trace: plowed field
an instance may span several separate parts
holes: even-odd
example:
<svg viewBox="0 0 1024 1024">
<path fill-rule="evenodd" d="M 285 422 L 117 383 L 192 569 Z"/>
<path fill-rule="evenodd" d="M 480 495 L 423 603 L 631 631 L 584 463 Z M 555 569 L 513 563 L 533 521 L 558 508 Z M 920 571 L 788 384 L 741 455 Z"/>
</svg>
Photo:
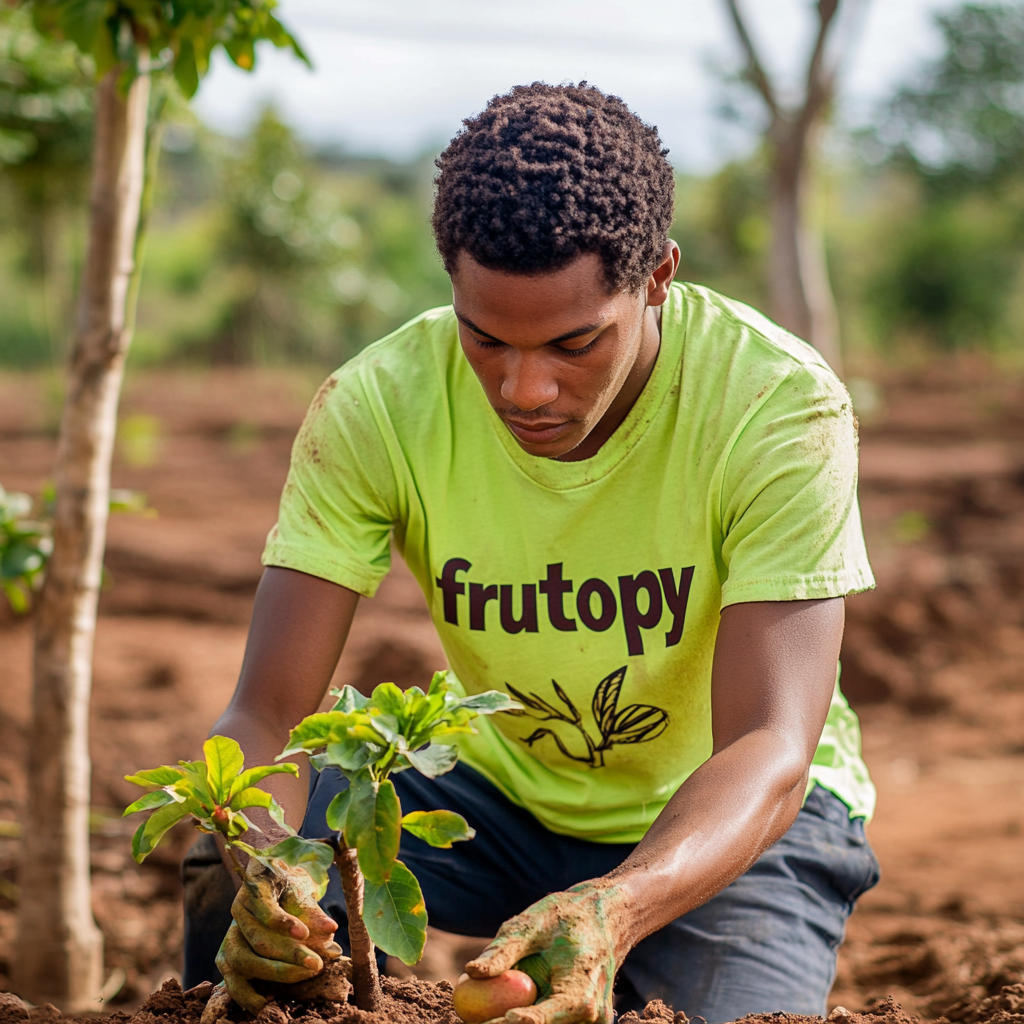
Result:
<svg viewBox="0 0 1024 1024">
<path fill-rule="evenodd" d="M 974 1022 L 1011 1009 L 1004 996 L 979 1016 L 983 1000 L 1024 979 L 1024 477 L 1024 380 L 966 361 L 882 378 L 882 406 L 862 421 L 862 510 L 879 589 L 850 599 L 843 655 L 845 688 L 863 720 L 867 757 L 879 787 L 879 811 L 869 831 L 885 871 L 882 883 L 862 901 L 851 922 L 832 1002 L 858 1011 L 892 994 L 908 1012 Z M 135 376 L 126 393 L 114 485 L 144 490 L 157 517 L 120 516 L 112 520 L 106 564 L 111 583 L 102 596 L 92 717 L 94 911 L 106 935 L 108 968 L 122 983 L 110 1009 L 133 1009 L 181 966 L 177 860 L 189 839 L 187 829 L 140 868 L 131 861 L 120 809 L 135 795 L 121 777 L 133 768 L 192 755 L 232 691 L 243 648 L 263 538 L 273 521 L 294 432 L 317 382 L 313 376 L 274 371 L 220 371 L 203 375 L 164 372 Z M 418 682 L 444 661 L 416 585 L 398 560 L 375 601 L 363 601 L 336 683 Z M 0 376 L 0 484 L 37 493 L 52 466 L 56 409 L 52 389 L 36 377 Z M 29 701 L 30 625 L 0 611 L 0 821 L 15 822 L 26 796 L 22 768 Z M 18 839 L 0 824 L 0 990 L 4 990 L 14 937 Z M 451 979 L 477 943 L 435 933 L 418 973 L 432 980 Z"/>
</svg>

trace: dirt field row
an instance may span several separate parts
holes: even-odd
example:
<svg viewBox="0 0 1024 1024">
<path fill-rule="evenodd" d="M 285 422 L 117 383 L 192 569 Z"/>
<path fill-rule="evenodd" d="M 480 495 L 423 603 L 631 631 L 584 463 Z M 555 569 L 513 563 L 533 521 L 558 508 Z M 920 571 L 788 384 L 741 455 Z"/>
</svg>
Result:
<svg viewBox="0 0 1024 1024">
<path fill-rule="evenodd" d="M 884 868 L 883 883 L 863 900 L 851 922 L 832 1001 L 855 1009 L 892 993 L 910 1012 L 968 1020 L 979 999 L 1024 975 L 1024 708 L 1024 380 L 963 363 L 882 380 L 883 407 L 862 424 L 862 508 L 879 590 L 850 600 L 843 655 L 845 688 L 863 718 L 867 759 L 880 789 L 879 811 L 869 831 Z M 164 373 L 134 378 L 128 386 L 114 484 L 144 490 L 158 516 L 113 519 L 107 561 L 111 584 L 102 597 L 92 718 L 95 912 L 106 934 L 108 967 L 126 972 L 119 1003 L 130 1008 L 181 967 L 177 863 L 189 834 L 139 868 L 131 861 L 120 809 L 133 795 L 121 776 L 140 766 L 192 755 L 234 688 L 264 537 L 273 520 L 293 434 L 317 382 L 309 375 L 227 370 L 202 376 Z M 336 682 L 419 681 L 444 661 L 415 582 L 399 562 L 374 601 L 362 603 Z M 46 479 L 53 453 L 54 400 L 44 381 L 0 375 L 0 484 L 36 493 Z M 0 615 L 0 820 L 15 821 L 26 797 L 21 769 L 29 696 L 30 625 Z M 13 939 L 18 841 L 0 837 L 0 990 L 5 989 Z M 452 937 L 434 936 L 420 973 L 433 978 L 449 977 L 465 951 Z"/>
</svg>

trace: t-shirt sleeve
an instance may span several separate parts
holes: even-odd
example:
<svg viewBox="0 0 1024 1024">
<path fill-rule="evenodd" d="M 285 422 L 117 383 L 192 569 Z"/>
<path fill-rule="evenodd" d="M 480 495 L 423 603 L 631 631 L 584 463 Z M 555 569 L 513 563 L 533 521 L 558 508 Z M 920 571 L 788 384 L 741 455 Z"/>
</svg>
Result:
<svg viewBox="0 0 1024 1024">
<path fill-rule="evenodd" d="M 294 443 L 289 473 L 281 498 L 278 521 L 269 534 L 262 558 L 263 565 L 295 569 L 339 584 L 371 598 L 390 568 L 390 532 L 398 517 L 395 475 L 377 419 L 355 373 L 343 369 L 327 380 L 314 399 Z"/>
<path fill-rule="evenodd" d="M 721 507 L 723 582 L 721 607 L 742 602 L 799 600 L 838 597 L 875 586 L 865 546 L 857 499 L 858 459 L 856 425 L 849 397 L 841 383 L 823 368 L 803 366 L 784 379 L 742 427 L 730 451 L 723 476 Z"/>
</svg>

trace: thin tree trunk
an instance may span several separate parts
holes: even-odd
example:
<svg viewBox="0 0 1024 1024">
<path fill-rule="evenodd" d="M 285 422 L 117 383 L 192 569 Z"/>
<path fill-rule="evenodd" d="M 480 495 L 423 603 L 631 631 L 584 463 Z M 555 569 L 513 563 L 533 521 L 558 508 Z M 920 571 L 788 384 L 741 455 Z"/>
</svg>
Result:
<svg viewBox="0 0 1024 1024">
<path fill-rule="evenodd" d="M 777 322 L 799 337 L 812 342 L 810 314 L 803 286 L 800 245 L 802 229 L 802 147 L 791 126 L 787 125 L 779 129 L 773 142 L 773 165 L 771 199 L 771 219 L 772 229 L 769 274 L 769 295 L 773 315 Z"/>
<path fill-rule="evenodd" d="M 363 906 L 364 880 L 358 865 L 357 850 L 339 844 L 335 845 L 335 861 L 338 867 L 346 904 L 350 950 L 352 962 L 352 977 L 354 1002 L 359 1009 L 374 1012 L 383 1008 L 383 998 L 375 956 L 375 948 L 363 921 Z"/>
<path fill-rule="evenodd" d="M 795 126 L 790 125 L 775 144 L 771 202 L 772 242 L 770 250 L 769 291 L 772 313 L 777 322 L 815 347 L 839 376 L 843 374 L 837 313 L 825 260 L 824 240 L 811 224 L 807 206 L 808 185 L 807 146 L 796 136 Z"/>
<path fill-rule="evenodd" d="M 88 823 L 90 784 L 88 721 L 92 655 L 109 501 L 109 480 L 121 380 L 131 333 L 129 296 L 144 171 L 148 76 L 136 78 L 125 99 L 117 90 L 118 68 L 105 75 L 97 90 L 89 246 L 83 274 L 55 472 L 56 498 L 53 551 L 36 614 L 34 685 L 17 949 L 13 975 L 14 989 L 33 1002 L 51 1002 L 66 1011 L 96 1010 L 103 969 L 102 937 L 93 919 L 90 896 Z"/>
<path fill-rule="evenodd" d="M 817 0 L 819 27 L 808 65 L 804 101 L 798 108 L 785 108 L 779 101 L 736 0 L 724 0 L 747 60 L 746 74 L 751 85 L 761 94 L 771 116 L 767 137 L 772 159 L 771 210 L 772 236 L 769 273 L 769 298 L 772 316 L 787 329 L 816 347 L 838 376 L 843 376 L 838 319 L 826 265 L 823 238 L 808 222 L 807 205 L 810 147 L 824 111 L 834 94 L 835 69 L 826 62 L 825 45 L 842 0 Z"/>
</svg>

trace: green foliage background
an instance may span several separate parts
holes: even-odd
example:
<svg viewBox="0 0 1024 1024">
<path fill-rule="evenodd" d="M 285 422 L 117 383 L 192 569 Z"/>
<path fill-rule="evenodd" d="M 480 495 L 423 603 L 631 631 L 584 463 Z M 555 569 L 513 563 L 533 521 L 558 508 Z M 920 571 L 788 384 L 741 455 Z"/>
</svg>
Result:
<svg viewBox="0 0 1024 1024">
<path fill-rule="evenodd" d="M 433 153 L 405 165 L 342 151 L 311 151 L 271 106 L 233 139 L 213 134 L 193 117 L 181 92 L 169 104 L 132 363 L 198 365 L 297 362 L 332 368 L 423 309 L 450 301 L 449 283 L 434 250 L 429 226 Z M 1024 4 L 967 4 L 938 18 L 946 49 L 887 101 L 872 131 L 850 139 L 833 130 L 814 196 L 815 217 L 823 228 L 847 352 L 899 357 L 905 353 L 969 347 L 1018 352 L 1024 335 Z M 57 366 L 63 357 L 83 247 L 93 64 L 69 43 L 43 43 L 21 8 L 0 7 L 0 308 L 0 366 Z M 705 178 L 679 176 L 674 234 L 683 251 L 682 276 L 763 308 L 769 228 L 767 164 L 758 152 Z M 244 67 L 249 53 L 243 45 L 233 57 Z"/>
</svg>

